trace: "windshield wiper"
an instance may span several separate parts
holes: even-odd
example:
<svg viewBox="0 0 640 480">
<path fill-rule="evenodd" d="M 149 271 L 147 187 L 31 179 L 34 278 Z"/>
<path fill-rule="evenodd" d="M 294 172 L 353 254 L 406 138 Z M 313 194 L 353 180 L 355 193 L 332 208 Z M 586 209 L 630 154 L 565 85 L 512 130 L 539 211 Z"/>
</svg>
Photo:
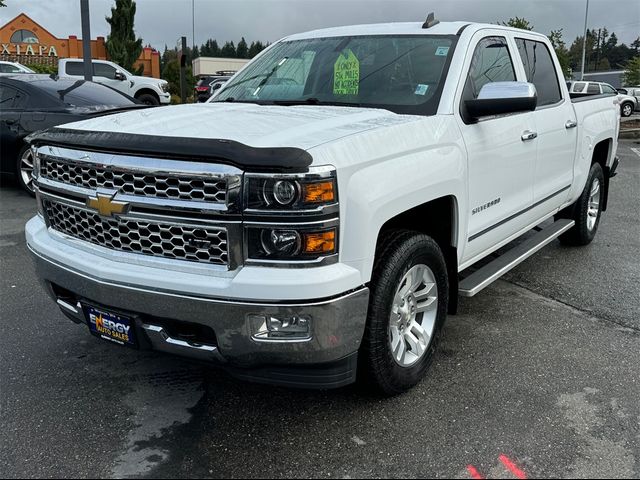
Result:
<svg viewBox="0 0 640 480">
<path fill-rule="evenodd" d="M 303 105 L 317 105 L 322 103 L 318 98 L 313 97 L 299 100 L 274 100 L 272 103 L 276 105 L 284 106 Z"/>
</svg>

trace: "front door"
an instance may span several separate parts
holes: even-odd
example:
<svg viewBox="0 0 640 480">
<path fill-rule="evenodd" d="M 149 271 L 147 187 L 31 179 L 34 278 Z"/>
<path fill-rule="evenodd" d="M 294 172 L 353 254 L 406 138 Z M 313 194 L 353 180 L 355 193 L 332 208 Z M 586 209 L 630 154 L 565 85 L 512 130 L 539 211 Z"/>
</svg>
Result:
<svg viewBox="0 0 640 480">
<path fill-rule="evenodd" d="M 487 253 L 497 245 L 528 225 L 530 219 L 526 211 L 533 199 L 533 178 L 537 148 L 535 139 L 523 140 L 528 132 L 535 132 L 535 121 L 532 111 L 484 118 L 474 123 L 465 123 L 461 115 L 457 115 L 467 151 L 468 159 L 469 202 L 467 243 L 460 263 L 467 263 L 477 257 Z M 513 61 L 515 57 L 512 45 L 499 30 L 492 34 L 486 30 L 478 33 L 469 46 L 475 49 L 464 70 L 467 74 L 459 103 L 462 110 L 466 99 L 477 98 L 482 86 L 489 82 L 516 81 L 517 76 Z"/>
</svg>

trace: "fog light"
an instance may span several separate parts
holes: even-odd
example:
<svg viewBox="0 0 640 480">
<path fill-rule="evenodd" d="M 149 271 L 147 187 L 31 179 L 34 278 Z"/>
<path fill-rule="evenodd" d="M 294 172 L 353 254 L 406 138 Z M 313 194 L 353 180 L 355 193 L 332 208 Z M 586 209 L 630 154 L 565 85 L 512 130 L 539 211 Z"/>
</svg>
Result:
<svg viewBox="0 0 640 480">
<path fill-rule="evenodd" d="M 307 316 L 291 315 L 273 315 L 263 314 L 257 315 L 253 314 L 248 316 L 248 320 L 253 334 L 253 338 L 258 341 L 305 341 L 311 339 L 311 317 Z"/>
</svg>

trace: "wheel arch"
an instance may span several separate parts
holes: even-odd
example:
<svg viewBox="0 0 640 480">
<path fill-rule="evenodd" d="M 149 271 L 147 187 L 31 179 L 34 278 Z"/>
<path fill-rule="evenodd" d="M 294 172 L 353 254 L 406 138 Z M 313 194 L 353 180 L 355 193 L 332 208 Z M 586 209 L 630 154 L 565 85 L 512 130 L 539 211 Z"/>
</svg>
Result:
<svg viewBox="0 0 640 480">
<path fill-rule="evenodd" d="M 433 238 L 440 247 L 445 258 L 449 282 L 449 313 L 455 314 L 457 310 L 458 290 L 458 251 L 457 253 L 459 230 L 459 204 L 456 195 L 446 195 L 415 206 L 388 219 L 379 229 L 376 241 L 376 254 L 377 256 L 382 236 L 391 230 L 411 230 L 428 235 Z"/>
<path fill-rule="evenodd" d="M 159 103 L 160 101 L 160 97 L 158 93 L 154 90 L 150 88 L 146 87 L 143 87 L 136 91 L 133 97 L 137 99 L 141 96 L 145 94 L 149 94 L 154 96 L 157 100 Z"/>
</svg>

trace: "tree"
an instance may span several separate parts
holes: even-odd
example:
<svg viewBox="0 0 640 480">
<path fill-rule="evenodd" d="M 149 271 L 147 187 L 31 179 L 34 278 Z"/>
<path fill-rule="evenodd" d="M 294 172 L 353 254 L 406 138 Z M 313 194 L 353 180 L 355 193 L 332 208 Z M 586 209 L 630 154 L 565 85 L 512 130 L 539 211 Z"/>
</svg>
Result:
<svg viewBox="0 0 640 480">
<path fill-rule="evenodd" d="M 516 16 L 515 18 L 510 18 L 506 23 L 502 22 L 501 24 L 507 26 L 531 31 L 535 27 L 529 23 L 526 19 L 522 18 Z"/>
<path fill-rule="evenodd" d="M 628 61 L 626 64 L 625 69 L 623 80 L 623 84 L 631 86 L 640 85 L 640 56 L 636 56 Z"/>
<path fill-rule="evenodd" d="M 259 41 L 256 42 L 252 42 L 249 48 L 248 53 L 248 58 L 253 58 L 263 50 L 267 47 L 261 42 Z"/>
<path fill-rule="evenodd" d="M 108 36 L 105 45 L 110 58 L 114 62 L 120 65 L 127 70 L 134 70 L 133 66 L 138 59 L 142 51 L 142 38 L 136 38 L 134 30 L 134 21 L 136 10 L 136 5 L 134 0 L 116 0 L 116 6 L 111 8 L 111 17 L 107 17 L 106 20 L 111 26 L 111 32 Z M 137 69 L 139 73 L 141 69 Z"/>
<path fill-rule="evenodd" d="M 4 0 L 0 0 L 0 7 L 6 7 L 6 3 L 5 5 Z"/>
<path fill-rule="evenodd" d="M 569 51 L 566 46 L 563 40 L 562 35 L 562 28 L 557 30 L 552 30 L 548 37 L 555 51 L 562 69 L 565 78 L 571 78 L 571 69 L 570 64 Z"/>
<path fill-rule="evenodd" d="M 244 59 L 248 58 L 248 47 L 244 37 L 242 37 L 240 42 L 238 44 L 236 50 L 236 54 L 237 58 L 241 58 Z"/>
<path fill-rule="evenodd" d="M 236 48 L 233 42 L 226 42 L 222 48 L 220 52 L 220 56 L 226 58 L 236 58 Z"/>
</svg>

